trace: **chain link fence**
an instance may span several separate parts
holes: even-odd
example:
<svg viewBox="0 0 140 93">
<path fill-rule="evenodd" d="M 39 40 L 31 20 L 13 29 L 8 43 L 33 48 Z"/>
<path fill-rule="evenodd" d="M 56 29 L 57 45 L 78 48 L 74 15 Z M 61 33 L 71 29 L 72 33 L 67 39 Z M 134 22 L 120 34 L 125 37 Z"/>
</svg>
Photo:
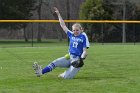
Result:
<svg viewBox="0 0 140 93">
<path fill-rule="evenodd" d="M 46 21 L 37 20 L 40 22 L 31 21 L 31 22 L 27 20 L 28 21 L 24 23 L 24 25 L 19 28 L 11 28 L 14 27 L 15 21 L 14 23 L 14 19 L 12 23 L 11 21 L 10 24 L 9 28 L 3 29 L 1 27 L 0 32 L 0 47 L 34 47 L 38 46 L 39 47 L 44 46 L 48 46 L 49 44 L 58 43 L 58 45 L 62 43 L 66 45 L 68 44 L 67 36 L 65 34 L 60 26 L 58 22 L 58 20 Z M 138 22 L 140 21 L 132 22 L 131 24 L 131 20 L 129 23 L 121 21 L 116 23 L 113 21 L 108 21 L 110 22 L 104 21 L 96 21 L 98 20 L 91 22 L 87 21 L 79 20 L 80 21 L 72 20 L 67 20 L 66 24 L 69 28 L 71 31 L 71 27 L 74 22 L 81 22 L 82 25 L 84 30 L 87 34 L 90 42 L 93 43 L 98 43 L 103 45 L 112 43 L 115 44 L 135 44 L 133 45 L 139 44 L 140 40 L 140 25 Z M 7 22 L 1 22 L 0 24 L 9 25 L 9 23 Z M 16 24 L 21 24 L 19 19 L 19 22 L 16 22 Z M 71 22 L 69 23 L 67 23 L 67 22 Z M 125 23 L 125 27 L 124 25 Z"/>
</svg>

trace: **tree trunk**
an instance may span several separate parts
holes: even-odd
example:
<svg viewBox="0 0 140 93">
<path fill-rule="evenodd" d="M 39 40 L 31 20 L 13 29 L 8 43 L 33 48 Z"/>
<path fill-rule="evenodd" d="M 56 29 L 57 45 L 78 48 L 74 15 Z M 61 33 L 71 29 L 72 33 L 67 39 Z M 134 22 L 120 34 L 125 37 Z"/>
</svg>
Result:
<svg viewBox="0 0 140 93">
<path fill-rule="evenodd" d="M 26 27 L 25 25 L 23 29 L 24 33 L 24 37 L 26 43 L 27 42 L 29 41 L 27 37 L 26 31 Z"/>
<path fill-rule="evenodd" d="M 37 42 L 41 42 L 42 33 L 41 30 L 41 23 L 38 23 L 38 29 Z M 42 4 L 42 0 L 39 0 L 38 11 L 37 10 L 38 14 L 38 19 L 41 20 L 41 12 Z"/>
<path fill-rule="evenodd" d="M 123 26 L 122 37 L 122 43 L 126 43 L 126 24 L 124 22 L 123 24 L 122 28 Z M 125 0 L 123 0 L 123 20 L 127 19 L 125 18 L 126 12 L 126 7 Z"/>
</svg>

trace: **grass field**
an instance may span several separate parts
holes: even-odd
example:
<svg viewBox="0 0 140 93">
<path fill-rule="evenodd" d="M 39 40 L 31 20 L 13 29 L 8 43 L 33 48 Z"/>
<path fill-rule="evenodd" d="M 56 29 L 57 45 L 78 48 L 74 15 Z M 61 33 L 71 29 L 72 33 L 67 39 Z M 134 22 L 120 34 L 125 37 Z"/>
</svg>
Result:
<svg viewBox="0 0 140 93">
<path fill-rule="evenodd" d="M 45 46 L 47 47 L 16 47 L 0 48 L 0 93 L 140 93 L 140 45 L 95 45 L 91 45 L 91 48 L 89 48 L 88 53 L 89 54 L 85 62 L 84 66 L 73 80 L 65 80 L 57 77 L 59 73 L 60 74 L 67 69 L 61 68 L 56 68 L 55 70 L 48 74 L 38 78 L 34 73 L 32 66 L 33 62 L 36 61 L 43 65 L 43 67 L 45 66 L 53 60 L 57 58 L 62 56 L 67 53 L 68 48 L 67 44 L 63 44 L 59 45 L 57 43 L 55 44 L 50 44 Z"/>
</svg>

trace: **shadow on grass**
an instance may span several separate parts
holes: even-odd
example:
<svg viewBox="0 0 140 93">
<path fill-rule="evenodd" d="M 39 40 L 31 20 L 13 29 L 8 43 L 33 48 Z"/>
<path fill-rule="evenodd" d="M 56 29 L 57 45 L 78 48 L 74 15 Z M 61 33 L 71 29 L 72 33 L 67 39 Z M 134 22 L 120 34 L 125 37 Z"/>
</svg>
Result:
<svg viewBox="0 0 140 93">
<path fill-rule="evenodd" d="M 89 76 L 84 76 L 82 77 L 77 77 L 73 78 L 76 79 L 89 80 L 101 80 L 114 79 L 124 79 L 126 77 L 116 76 L 107 76 L 101 77 L 91 76 L 87 77 Z"/>
</svg>

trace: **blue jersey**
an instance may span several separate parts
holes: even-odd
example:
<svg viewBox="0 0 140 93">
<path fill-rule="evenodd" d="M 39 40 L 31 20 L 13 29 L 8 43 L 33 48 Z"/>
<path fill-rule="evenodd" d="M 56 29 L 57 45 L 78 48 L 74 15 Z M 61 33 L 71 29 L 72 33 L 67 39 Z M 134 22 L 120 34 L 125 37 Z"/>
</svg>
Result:
<svg viewBox="0 0 140 93">
<path fill-rule="evenodd" d="M 83 48 L 86 48 L 86 40 L 85 35 L 81 34 L 77 36 L 74 36 L 73 32 L 69 31 L 67 31 L 67 34 L 69 38 L 70 42 L 69 49 L 69 53 L 75 55 L 75 56 L 79 56 L 80 57 L 83 52 Z"/>
</svg>

